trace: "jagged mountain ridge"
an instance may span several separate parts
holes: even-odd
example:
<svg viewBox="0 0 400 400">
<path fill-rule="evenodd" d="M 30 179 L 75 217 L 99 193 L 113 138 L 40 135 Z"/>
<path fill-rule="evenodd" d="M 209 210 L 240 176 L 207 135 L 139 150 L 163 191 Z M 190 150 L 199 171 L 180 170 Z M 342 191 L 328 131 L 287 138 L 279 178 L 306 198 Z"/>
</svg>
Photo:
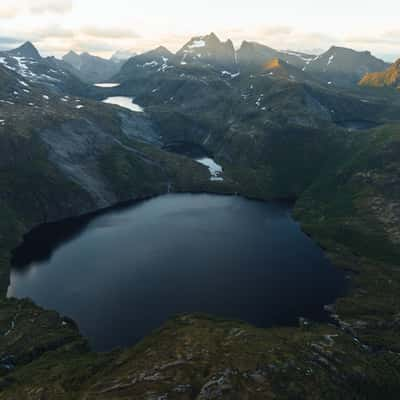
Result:
<svg viewBox="0 0 400 400">
<path fill-rule="evenodd" d="M 194 37 L 175 54 L 168 51 L 168 55 L 164 55 L 173 65 L 212 67 L 233 74 L 240 72 L 245 73 L 260 72 L 266 63 L 275 59 L 279 59 L 307 73 L 311 77 L 321 83 L 343 87 L 355 87 L 358 81 L 368 72 L 382 71 L 388 67 L 387 63 L 375 57 L 369 52 L 360 52 L 341 47 L 332 47 L 324 53 L 318 56 L 294 51 L 279 51 L 270 47 L 254 42 L 243 41 L 239 49 L 235 50 L 232 41 L 223 42 L 212 32 L 210 35 Z M 151 59 L 153 50 L 132 58 L 139 60 L 146 58 L 148 63 L 155 61 L 160 63 L 160 59 Z"/>
<path fill-rule="evenodd" d="M 180 49 L 176 54 L 180 59 L 181 64 L 190 63 L 209 63 L 215 66 L 230 68 L 236 68 L 237 63 L 236 54 L 232 41 L 229 38 L 226 42 L 222 42 L 214 33 L 205 36 L 201 36 L 193 38 Z"/>
<path fill-rule="evenodd" d="M 85 82 L 94 83 L 99 83 L 108 81 L 113 76 L 119 72 L 122 63 L 116 63 L 116 62 L 92 55 L 86 52 L 79 54 L 73 51 L 71 51 L 63 56 L 62 60 L 68 64 L 71 68 L 70 69 L 71 73 L 75 74 L 78 78 Z"/>
<path fill-rule="evenodd" d="M 136 56 L 137 54 L 138 53 L 132 50 L 117 50 L 112 56 L 110 59 L 112 61 L 116 63 L 123 63 L 129 59 Z"/>
<path fill-rule="evenodd" d="M 32 59 L 38 61 L 40 61 L 42 57 L 41 56 L 39 52 L 33 44 L 29 41 L 27 41 L 19 47 L 15 49 L 5 52 L 12 56 L 27 58 Z"/>
<path fill-rule="evenodd" d="M 381 71 L 387 68 L 388 64 L 372 55 L 369 51 L 363 51 L 361 52 L 346 48 L 333 46 L 329 50 L 313 59 L 303 67 L 304 71 L 318 75 L 323 80 L 332 82 L 334 84 L 345 86 L 356 84 L 366 73 L 372 72 Z"/>
<path fill-rule="evenodd" d="M 289 51 L 279 51 L 267 46 L 254 42 L 243 41 L 237 53 L 238 61 L 240 65 L 257 70 L 267 62 L 277 58 L 285 61 L 294 66 L 301 68 L 305 66 L 310 61 L 315 58 L 315 56 L 297 52 Z"/>
<path fill-rule="evenodd" d="M 87 91 L 87 87 L 83 82 L 70 72 L 68 67 L 61 61 L 53 57 L 42 57 L 38 51 L 31 42 L 27 42 L 14 50 L 0 52 L 0 65 L 9 70 L 16 72 L 27 81 L 45 85 L 51 90 L 60 94 L 64 94 L 81 95 Z"/>
</svg>

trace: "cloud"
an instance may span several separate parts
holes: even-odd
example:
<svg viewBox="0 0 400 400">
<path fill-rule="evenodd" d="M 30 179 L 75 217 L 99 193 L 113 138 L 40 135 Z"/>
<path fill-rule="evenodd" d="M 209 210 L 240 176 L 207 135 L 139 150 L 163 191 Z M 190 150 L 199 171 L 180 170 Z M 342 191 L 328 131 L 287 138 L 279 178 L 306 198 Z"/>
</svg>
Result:
<svg viewBox="0 0 400 400">
<path fill-rule="evenodd" d="M 16 17 L 18 13 L 16 8 L 8 7 L 10 8 L 1 8 L 0 11 L 0 18 L 4 19 L 8 19 Z"/>
<path fill-rule="evenodd" d="M 15 2 L 16 1 L 6 0 L 1 0 L 0 13 L 0 18 L 3 19 L 8 19 L 16 17 L 18 14 L 18 8 Z"/>
<path fill-rule="evenodd" d="M 21 43 L 21 39 L 20 38 L 10 37 L 0 37 L 0 45 L 1 47 L 5 47 L 7 48 L 15 46 Z"/>
<path fill-rule="evenodd" d="M 73 7 L 72 0 L 28 0 L 27 7 L 28 12 L 35 15 L 38 14 L 42 14 L 46 13 L 51 14 L 65 14 L 71 11 Z"/>
<path fill-rule="evenodd" d="M 111 43 L 99 40 L 100 41 L 94 40 L 96 41 L 88 41 L 81 39 L 77 39 L 73 44 L 73 48 L 79 52 L 101 52 L 99 53 L 108 52 L 115 52 L 115 47 L 116 46 Z"/>
<path fill-rule="evenodd" d="M 294 31 L 292 27 L 286 26 L 270 26 L 260 29 L 260 30 L 259 34 L 263 36 L 284 36 L 291 35 Z"/>
<path fill-rule="evenodd" d="M 73 38 L 76 35 L 74 31 L 70 29 L 64 28 L 62 26 L 54 25 L 50 25 L 36 31 L 35 31 L 32 36 L 31 34 L 32 40 L 42 40 L 50 38 L 55 39 L 69 39 Z"/>
<path fill-rule="evenodd" d="M 68 51 L 72 49 L 79 53 L 88 52 L 102 54 L 106 54 L 115 52 L 115 46 L 112 44 L 103 41 L 78 39 L 70 41 L 63 41 L 48 39 L 43 41 L 36 43 L 41 52 L 45 54 L 55 54 L 61 56 L 68 52 Z"/>
<path fill-rule="evenodd" d="M 96 26 L 87 26 L 80 29 L 80 33 L 90 37 L 100 38 L 117 39 L 123 39 L 127 38 L 132 39 L 138 38 L 141 36 L 131 29 L 128 28 Z"/>
<path fill-rule="evenodd" d="M 398 45 L 400 41 L 400 30 L 393 30 L 387 31 L 382 33 L 378 35 L 357 35 L 347 36 L 343 39 L 347 42 L 352 43 L 358 43 L 374 45 L 386 44 L 391 45 Z"/>
<path fill-rule="evenodd" d="M 58 14 L 62 15 L 70 12 L 73 8 L 72 0 L 1 0 L 0 13 L 0 18 L 6 20 L 15 18 L 21 16 L 33 16 L 31 17 L 40 16 L 46 14 Z"/>
<path fill-rule="evenodd" d="M 11 47 L 18 44 L 22 43 L 28 40 L 33 42 L 38 43 L 48 40 L 54 40 L 67 39 L 71 40 L 75 37 L 75 33 L 71 30 L 63 28 L 60 26 L 51 25 L 36 30 L 32 32 L 32 31 L 26 28 L 20 30 L 12 37 L 7 36 L 6 30 L 0 28 L 0 46 L 5 47 Z"/>
</svg>

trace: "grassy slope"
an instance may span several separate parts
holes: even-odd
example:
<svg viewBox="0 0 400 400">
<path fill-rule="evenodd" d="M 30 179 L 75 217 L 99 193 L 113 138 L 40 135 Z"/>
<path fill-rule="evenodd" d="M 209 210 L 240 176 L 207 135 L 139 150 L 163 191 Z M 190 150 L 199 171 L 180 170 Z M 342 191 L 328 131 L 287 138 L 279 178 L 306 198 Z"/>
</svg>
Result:
<svg viewBox="0 0 400 400">
<path fill-rule="evenodd" d="M 385 262 L 397 263 L 400 257 L 398 227 L 391 222 L 390 208 L 395 209 L 399 203 L 399 180 L 400 126 L 391 125 L 365 133 L 361 133 L 353 136 L 352 141 L 346 151 L 341 153 L 338 160 L 321 171 L 320 176 L 306 192 L 297 204 L 296 216 L 302 220 L 306 229 L 326 241 L 330 240 L 346 247 L 351 248 L 354 253 Z"/>
<path fill-rule="evenodd" d="M 320 242 L 322 246 L 330 251 L 337 264 L 341 264 L 353 274 L 355 288 L 352 295 L 338 301 L 337 312 L 352 325 L 356 326 L 355 330 L 364 343 L 376 349 L 389 348 L 397 352 L 400 348 L 398 337 L 400 325 L 398 312 L 400 305 L 398 295 L 400 288 L 400 256 L 398 215 L 399 205 L 399 172 L 400 126 L 392 125 L 357 135 L 346 153 L 342 153 L 339 165 L 321 172 L 321 176 L 308 190 L 296 205 L 295 216 L 302 221 L 303 228 Z M 363 321 L 362 325 L 356 321 Z"/>
</svg>

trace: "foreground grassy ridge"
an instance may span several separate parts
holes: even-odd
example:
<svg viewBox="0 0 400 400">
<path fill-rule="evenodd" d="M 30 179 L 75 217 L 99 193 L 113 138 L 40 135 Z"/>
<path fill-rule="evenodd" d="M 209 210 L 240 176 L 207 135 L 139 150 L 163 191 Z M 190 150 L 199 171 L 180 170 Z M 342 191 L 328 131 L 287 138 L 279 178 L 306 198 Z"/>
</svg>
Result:
<svg viewBox="0 0 400 400">
<path fill-rule="evenodd" d="M 397 354 L 383 353 L 372 353 L 352 336 L 333 326 L 311 325 L 296 329 L 284 328 L 258 329 L 241 322 L 227 321 L 200 315 L 186 315 L 171 320 L 159 330 L 132 349 L 99 355 L 78 351 L 74 348 L 63 347 L 53 352 L 48 352 L 37 360 L 19 369 L 3 381 L 4 390 L 0 395 L 0 399 L 133 399 L 215 399 L 219 398 L 232 399 L 300 399 L 305 398 L 322 399 L 334 399 L 395 398 L 399 380 L 399 360 Z"/>
</svg>

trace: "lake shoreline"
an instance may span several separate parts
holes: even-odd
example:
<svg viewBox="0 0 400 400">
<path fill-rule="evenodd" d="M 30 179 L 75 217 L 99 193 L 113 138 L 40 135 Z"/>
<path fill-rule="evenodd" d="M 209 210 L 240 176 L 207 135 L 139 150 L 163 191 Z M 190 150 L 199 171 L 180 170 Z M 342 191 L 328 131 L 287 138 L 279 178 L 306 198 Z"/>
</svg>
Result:
<svg viewBox="0 0 400 400">
<path fill-rule="evenodd" d="M 340 344 L 335 340 L 337 352 L 344 351 L 348 356 L 349 366 L 344 369 L 342 373 L 347 373 L 349 368 L 361 358 L 360 354 L 353 344 L 354 329 L 360 335 L 358 328 L 349 318 L 353 311 L 353 303 L 358 304 L 358 291 L 357 286 L 366 287 L 365 282 L 374 282 L 377 271 L 371 265 L 367 271 L 359 267 L 370 264 L 368 260 L 360 259 L 344 250 L 335 247 L 334 243 L 327 242 L 314 231 L 295 214 L 294 219 L 303 231 L 315 241 L 329 258 L 335 268 L 350 272 L 351 276 L 350 284 L 346 294 L 343 298 L 339 298 L 334 305 L 329 305 L 329 313 L 334 318 L 333 323 L 314 324 L 310 321 L 304 321 L 297 327 L 275 327 L 260 329 L 231 320 L 222 319 L 212 316 L 184 315 L 170 319 L 162 326 L 135 346 L 122 350 L 104 353 L 97 353 L 90 351 L 87 341 L 82 337 L 74 324 L 70 324 L 59 316 L 59 320 L 68 330 L 63 333 L 59 332 L 60 340 L 67 331 L 71 346 L 75 346 L 79 349 L 77 353 L 68 351 L 60 358 L 52 359 L 51 352 L 47 362 L 49 367 L 58 365 L 62 368 L 64 359 L 78 357 L 75 365 L 78 373 L 82 361 L 93 357 L 107 358 L 107 363 L 117 363 L 120 356 L 131 358 L 130 354 L 134 354 L 134 359 L 137 360 L 143 350 L 158 343 L 162 347 L 166 343 L 168 349 L 177 347 L 174 337 L 179 341 L 180 335 L 185 334 L 185 329 L 190 329 L 189 321 L 197 331 L 208 330 L 203 334 L 210 340 L 214 340 L 208 336 L 211 329 L 217 332 L 220 326 L 226 326 L 233 331 L 242 332 L 248 332 L 256 338 L 258 334 L 263 336 L 262 342 L 269 346 L 276 344 L 289 352 L 293 341 L 299 341 L 298 351 L 303 351 L 309 347 L 309 340 L 318 341 L 318 337 L 329 335 L 337 336 Z M 238 195 L 238 193 L 226 190 L 224 194 L 217 190 L 188 191 L 190 193 L 220 194 L 228 196 Z M 24 302 L 19 300 L 3 300 L 3 307 L 15 309 L 14 301 L 21 307 Z M 118 203 L 123 205 L 157 197 L 167 193 L 162 193 Z M 27 312 L 33 308 L 35 314 L 45 315 L 49 312 L 27 302 Z M 353 319 L 358 320 L 362 319 L 359 306 L 354 311 Z M 367 297 L 370 302 L 380 295 L 371 290 Z M 262 202 L 273 200 L 250 196 L 242 196 L 253 200 Z M 169 360 L 161 349 L 157 359 Z M 291 196 L 288 200 L 296 207 L 296 202 Z M 29 365 L 21 366 L 22 371 L 30 369 Z M 123 375 L 116 370 L 115 374 L 121 380 Z M 383 329 L 379 329 L 372 334 L 379 335 Z M 360 342 L 363 347 L 363 336 L 358 336 Z M 168 332 L 174 332 L 173 337 L 168 337 Z M 235 351 L 240 355 L 240 348 L 235 347 Z M 217 367 L 213 360 L 209 366 Z M 187 334 L 192 335 L 192 331 L 188 330 Z M 301 368 L 308 367 L 306 362 Z M 324 373 L 317 369 L 318 374 Z M 95 211 L 100 213 L 104 209 Z M 23 313 L 20 318 L 25 318 Z M 86 365 L 84 361 L 82 367 Z M 250 362 L 254 361 L 251 357 Z M 371 361 L 369 357 L 365 358 Z"/>
<path fill-rule="evenodd" d="M 98 319 L 109 320 L 106 310 L 121 303 L 121 316 L 129 315 L 129 310 L 122 312 L 125 303 L 144 303 L 151 297 L 153 302 L 167 290 L 173 294 L 174 289 L 166 284 L 157 292 L 157 282 L 163 275 L 163 269 L 168 268 L 170 276 L 175 270 L 174 284 L 182 288 L 191 287 L 191 280 L 187 280 L 183 266 L 191 265 L 192 273 L 198 274 L 197 282 L 203 292 L 211 291 L 206 301 L 190 290 L 179 302 L 169 296 L 172 308 L 164 314 L 162 310 L 169 303 L 165 300 L 162 308 L 151 310 L 152 319 L 161 311 L 160 324 L 170 316 L 184 312 L 203 312 L 224 317 L 234 316 L 263 328 L 275 325 L 296 326 L 299 318 L 304 317 L 323 322 L 328 321 L 329 317 L 322 307 L 345 292 L 344 281 L 328 262 L 321 249 L 301 231 L 297 222 L 291 218 L 290 203 L 280 201 L 256 202 L 237 196 L 202 194 L 173 193 L 148 200 L 130 202 L 82 217 L 40 226 L 25 236 L 22 245 L 14 251 L 12 278 L 7 297 L 31 297 L 42 306 L 59 310 L 62 314 L 76 320 L 86 336 L 90 328 L 90 337 L 95 337 L 107 329 L 92 328 L 85 315 L 81 313 L 79 304 L 71 308 L 66 300 L 69 286 L 76 288 L 74 281 L 84 282 L 89 277 L 78 271 L 93 270 L 99 286 L 103 287 L 101 276 L 111 271 L 106 265 L 112 266 L 125 275 L 124 282 L 134 279 L 135 274 L 125 267 L 132 262 L 143 270 L 149 262 L 152 267 L 149 271 L 160 269 L 158 273 L 152 272 L 145 287 L 154 289 L 142 299 L 110 301 Z M 175 262 L 153 255 L 141 255 L 141 247 L 146 247 L 148 231 L 160 211 L 163 223 L 152 228 L 154 255 L 166 247 L 175 248 L 177 243 L 190 236 L 192 245 L 188 251 L 183 248 L 175 254 Z M 90 268 L 87 260 L 96 258 L 90 238 L 98 232 L 93 227 L 105 220 L 108 229 L 103 234 L 112 235 L 99 248 L 104 249 L 114 243 L 96 262 L 95 267 Z M 214 285 L 219 285 L 226 279 L 224 271 L 231 268 L 224 292 L 225 300 L 213 298 Z M 249 306 L 234 308 L 235 298 L 241 293 L 251 293 Z M 68 276 L 63 296 L 46 294 L 60 281 L 64 281 L 63 276 Z M 260 277 L 256 281 L 240 278 L 248 261 L 253 275 Z M 118 338 L 119 332 L 129 332 L 129 325 L 119 321 L 120 328 L 114 323 L 114 337 Z M 111 278 L 106 280 L 122 297 L 123 287 Z M 232 238 L 244 248 L 235 256 L 233 265 L 227 260 L 239 248 L 233 244 Z M 213 239 L 203 238 L 201 233 L 206 226 L 214 234 Z M 80 297 L 96 296 L 100 288 L 80 293 Z M 308 292 L 304 290 L 309 285 L 315 289 L 312 302 L 308 298 Z M 127 248 L 134 252 L 129 259 L 120 258 Z M 240 207 L 241 213 L 235 217 L 229 207 Z M 120 343 L 115 339 L 118 346 L 132 346 L 136 341 Z M 280 300 L 275 295 L 274 288 L 281 285 Z M 287 275 L 299 274 L 296 285 Z M 31 281 L 29 272 L 32 267 L 35 272 L 35 282 Z M 57 257 L 68 249 L 73 252 L 68 256 Z M 209 246 L 224 250 L 208 253 Z M 294 289 L 297 297 L 295 304 L 290 300 Z M 257 296 L 260 301 L 250 306 L 252 297 Z M 228 237 L 217 234 L 227 229 L 230 233 Z M 176 228 L 185 225 L 188 221 L 193 228 Z M 95 302 L 89 298 L 83 301 L 87 305 Z M 291 247 L 292 252 L 286 252 L 281 246 Z M 235 288 L 236 282 L 242 281 L 244 286 Z M 272 310 L 269 304 L 281 304 Z M 144 226 L 140 216 L 148 219 Z M 141 308 L 133 313 L 141 316 Z M 69 265 L 69 259 L 75 259 L 73 265 Z M 272 285 L 273 281 L 281 282 L 278 286 Z M 130 235 L 125 232 L 127 226 L 131 231 Z M 264 305 L 262 313 L 256 311 Z M 247 237 L 252 238 L 246 247 Z M 196 210 L 190 218 L 190 210 Z M 168 232 L 174 232 L 170 240 Z M 100 346 L 101 351 L 113 348 L 104 348 Z M 74 269 L 81 262 L 81 268 Z M 142 318 L 144 328 L 147 322 Z M 206 284 L 211 279 L 213 285 Z M 130 243 L 131 237 L 137 239 Z M 252 219 L 257 214 L 260 218 Z"/>
</svg>

